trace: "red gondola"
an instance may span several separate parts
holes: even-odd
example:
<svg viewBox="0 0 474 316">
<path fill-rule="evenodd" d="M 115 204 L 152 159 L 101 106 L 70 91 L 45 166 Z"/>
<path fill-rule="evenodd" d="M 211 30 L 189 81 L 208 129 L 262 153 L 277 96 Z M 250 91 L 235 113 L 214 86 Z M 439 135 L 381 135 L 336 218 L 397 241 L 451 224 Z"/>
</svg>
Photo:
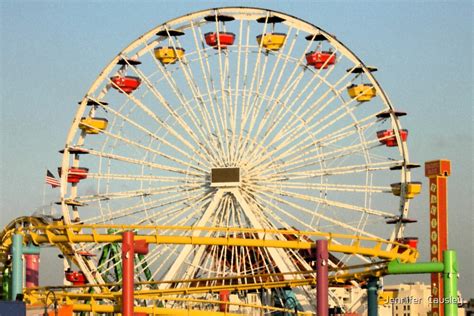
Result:
<svg viewBox="0 0 474 316">
<path fill-rule="evenodd" d="M 80 167 L 70 167 L 68 173 L 67 182 L 70 183 L 77 183 L 81 180 L 86 179 L 88 174 L 89 169 L 88 168 Z M 58 168 L 58 172 L 61 177 L 62 168 Z"/>
<path fill-rule="evenodd" d="M 403 244 L 411 248 L 417 249 L 418 242 L 418 238 L 416 237 L 405 237 L 403 238 L 397 239 L 396 242 Z M 403 253 L 406 249 L 407 248 L 399 248 L 398 253 Z"/>
<path fill-rule="evenodd" d="M 315 51 L 306 54 L 306 58 L 307 64 L 313 66 L 317 69 L 327 69 L 330 65 L 334 65 L 336 61 L 336 54 L 332 52 L 328 51 Z"/>
<path fill-rule="evenodd" d="M 137 89 L 140 85 L 141 83 L 141 79 L 137 77 L 129 76 L 115 76 L 110 78 L 113 83 L 115 84 L 111 86 L 116 89 L 120 92 L 122 93 L 122 91 L 128 94 L 132 92 Z"/>
<path fill-rule="evenodd" d="M 391 128 L 390 130 L 382 130 L 377 132 L 377 136 L 380 142 L 388 147 L 393 147 L 398 145 L 398 143 L 394 132 Z M 408 130 L 404 129 L 403 128 L 400 132 L 400 137 L 402 141 L 402 142 L 406 142 L 408 135 Z"/>
<path fill-rule="evenodd" d="M 65 276 L 66 280 L 73 283 L 73 285 L 82 285 L 86 284 L 86 278 L 83 272 L 79 271 L 73 271 L 69 269 L 65 271 Z"/>
<path fill-rule="evenodd" d="M 219 35 L 215 32 L 210 32 L 205 34 L 205 40 L 207 44 L 208 45 L 218 50 L 219 46 L 219 42 L 220 44 L 220 48 L 224 49 L 233 44 L 235 40 L 235 34 L 230 32 L 219 32 Z"/>
</svg>

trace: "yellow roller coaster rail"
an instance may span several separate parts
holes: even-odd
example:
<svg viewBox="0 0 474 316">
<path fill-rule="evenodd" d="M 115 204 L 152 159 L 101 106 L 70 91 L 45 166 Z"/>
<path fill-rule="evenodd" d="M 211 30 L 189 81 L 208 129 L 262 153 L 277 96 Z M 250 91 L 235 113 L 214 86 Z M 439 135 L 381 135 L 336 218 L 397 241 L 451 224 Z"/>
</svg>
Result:
<svg viewBox="0 0 474 316">
<path fill-rule="evenodd" d="M 23 235 L 25 243 L 56 245 L 66 256 L 72 256 L 74 249 L 72 245 L 76 243 L 120 243 L 122 238 L 121 232 L 131 230 L 136 233 L 135 240 L 144 240 L 151 244 L 180 244 L 285 248 L 292 249 L 312 249 L 315 244 L 312 239 L 327 239 L 329 252 L 359 255 L 379 260 L 365 265 L 340 267 L 331 269 L 330 281 L 332 285 L 343 284 L 350 280 L 364 280 L 369 276 L 384 276 L 386 262 L 397 259 L 402 262 L 415 262 L 419 254 L 416 250 L 405 245 L 377 238 L 340 234 L 294 230 L 206 227 L 173 226 L 103 225 L 85 225 L 81 224 L 65 225 L 55 223 L 49 224 L 47 220 L 25 217 L 16 220 L 6 227 L 0 235 L 0 250 L 3 255 L 0 260 L 3 260 L 10 247 L 12 235 L 19 233 Z M 305 286 L 314 286 L 316 282 L 314 271 L 297 271 L 286 274 L 299 274 L 304 277 L 281 280 L 282 273 L 255 275 L 245 275 L 223 278 L 216 278 L 213 286 L 201 285 L 212 279 L 193 279 L 166 281 L 141 282 L 135 284 L 147 289 L 137 289 L 134 295 L 136 299 L 157 300 L 183 300 L 190 303 L 199 301 L 194 297 L 188 298 L 179 298 L 174 295 L 196 295 L 208 293 L 217 293 L 222 290 L 239 291 Z M 109 291 L 115 284 L 75 286 L 43 287 L 24 289 L 25 299 L 32 304 L 47 304 L 47 293 L 53 289 L 57 301 L 63 304 L 71 304 L 76 312 L 110 313 L 120 311 L 120 292 Z M 218 315 L 238 315 L 233 313 L 203 311 L 186 309 L 172 310 L 155 306 L 137 306 L 134 311 L 158 315 Z M 189 283 L 188 287 L 158 289 L 155 285 L 166 282 Z M 274 307 L 246 304 L 233 304 L 241 307 L 258 308 L 265 310 L 278 310 Z M 101 293 L 86 293 L 89 287 L 101 287 L 105 290 Z M 215 237 L 194 236 L 195 232 L 214 233 Z M 262 282 L 236 282 L 249 277 Z M 236 279 L 235 282 L 224 282 L 228 279 Z M 106 233 L 112 229 L 114 234 Z M 213 303 L 206 299 L 207 304 Z"/>
<path fill-rule="evenodd" d="M 211 285 L 160 289 L 156 288 L 152 289 L 136 290 L 133 295 L 137 299 L 156 299 L 163 300 L 168 295 L 188 295 L 212 293 L 218 293 L 223 290 L 238 291 L 246 291 L 253 290 L 303 286 L 315 286 L 317 281 L 314 275 L 314 271 L 296 271 L 298 272 L 244 275 L 232 277 L 220 278 L 192 279 L 167 281 L 137 282 L 136 286 L 145 285 L 156 285 L 164 283 L 194 283 L 208 281 L 220 281 L 245 279 L 251 277 L 255 279 L 269 280 L 265 281 L 252 283 L 216 284 Z M 65 299 L 82 300 L 120 300 L 121 295 L 120 291 L 112 292 L 94 293 L 90 293 L 74 291 L 66 291 L 73 289 L 86 289 L 98 285 L 82 285 L 80 286 L 53 286 L 30 288 L 24 290 L 25 296 L 29 298 L 32 303 L 36 302 L 38 298 L 46 295 L 48 291 L 55 290 L 56 299 L 60 300 Z M 373 264 L 365 265 L 373 268 L 358 272 L 337 274 L 328 277 L 332 284 L 343 283 L 348 280 L 364 280 L 367 274 L 381 276 L 385 274 L 385 264 L 378 264 L 376 269 Z M 284 275 L 303 275 L 309 276 L 307 278 L 280 280 L 274 279 Z M 109 287 L 119 285 L 119 283 L 111 283 L 100 286 Z M 346 271 L 351 269 L 353 267 L 348 267 Z"/>
<path fill-rule="evenodd" d="M 247 284 L 232 284 L 178 288 L 138 290 L 134 292 L 135 299 L 158 301 L 179 301 L 191 303 L 212 304 L 225 304 L 262 310 L 294 312 L 286 309 L 252 304 L 216 301 L 207 299 L 199 299 L 192 297 L 177 297 L 171 295 L 192 295 L 212 293 L 218 293 L 222 290 L 242 291 L 304 286 L 313 286 L 317 283 L 314 277 L 279 281 L 271 281 Z M 92 287 L 93 285 L 78 286 L 42 287 L 24 289 L 25 299 L 32 304 L 52 304 L 52 295 L 47 300 L 47 293 L 55 289 L 55 298 L 57 303 L 62 304 L 72 305 L 75 312 L 88 312 L 105 313 L 120 312 L 120 304 L 121 292 L 97 293 L 72 292 L 66 290 Z M 209 311 L 168 309 L 155 306 L 141 307 L 135 306 L 135 312 L 142 312 L 155 315 L 203 315 L 206 311 L 210 315 L 238 315 L 230 313 L 218 313 Z M 357 273 L 348 273 L 330 276 L 331 283 L 336 283 L 340 281 L 363 279 L 367 277 L 366 274 L 382 276 L 385 272 L 384 268 L 380 268 Z M 213 280 L 220 281 L 224 279 L 236 279 L 250 277 L 250 275 L 233 277 L 209 279 L 194 279 L 154 282 L 140 282 L 135 285 L 156 285 L 162 283 L 178 282 L 191 283 Z M 300 271 L 296 272 L 251 275 L 254 278 L 263 278 L 267 279 L 285 274 L 311 274 L 315 271 Z M 118 285 L 114 283 L 103 285 L 108 286 Z M 374 265 L 368 264 L 363 266 L 368 267 Z M 304 312 L 297 315 L 306 315 Z M 178 311 L 173 314 L 172 311 Z"/>
<path fill-rule="evenodd" d="M 417 250 L 406 245 L 377 238 L 330 233 L 292 230 L 206 227 L 176 226 L 102 225 L 54 225 L 17 227 L 2 233 L 0 237 L 2 243 L 0 250 L 5 253 L 11 244 L 11 236 L 15 233 L 20 233 L 24 235 L 26 242 L 30 241 L 36 244 L 69 245 L 76 243 L 120 243 L 122 238 L 120 231 L 132 230 L 136 232 L 135 240 L 144 240 L 151 244 L 180 244 L 203 245 L 259 247 L 268 247 L 294 249 L 309 249 L 315 246 L 313 242 L 301 237 L 312 237 L 328 239 L 328 250 L 334 253 L 355 254 L 385 260 L 393 260 L 397 259 L 403 262 L 415 262 L 418 255 Z M 192 236 L 195 231 L 218 233 L 221 237 L 210 237 Z M 255 238 L 247 238 L 235 237 L 235 234 L 254 234 Z M 297 240 L 287 240 L 285 236 L 296 236 Z M 111 235 L 106 232 L 111 229 L 117 232 Z M 184 230 L 189 235 L 183 235 Z"/>
<path fill-rule="evenodd" d="M 137 313 L 141 312 L 150 315 L 173 315 L 206 316 L 208 315 L 221 316 L 227 315 L 228 316 L 246 315 L 229 312 L 218 312 L 210 310 L 197 310 L 192 303 L 207 305 L 219 305 L 223 304 L 238 307 L 242 309 L 249 308 L 253 310 L 257 310 L 269 312 L 284 312 L 291 313 L 299 316 L 307 316 L 313 314 L 309 312 L 299 312 L 294 314 L 293 310 L 271 306 L 267 306 L 255 304 L 231 302 L 225 302 L 216 300 L 189 298 L 167 296 L 163 296 L 159 298 L 162 301 L 167 301 L 184 302 L 188 303 L 188 308 L 184 309 L 174 308 L 166 308 L 154 306 L 134 306 L 134 312 Z M 98 300 L 95 294 L 91 294 L 87 304 L 78 303 L 71 297 L 59 297 L 57 302 L 62 304 L 73 305 L 73 312 L 113 313 L 116 314 L 120 314 L 121 310 L 121 304 L 100 304 L 100 297 Z"/>
</svg>

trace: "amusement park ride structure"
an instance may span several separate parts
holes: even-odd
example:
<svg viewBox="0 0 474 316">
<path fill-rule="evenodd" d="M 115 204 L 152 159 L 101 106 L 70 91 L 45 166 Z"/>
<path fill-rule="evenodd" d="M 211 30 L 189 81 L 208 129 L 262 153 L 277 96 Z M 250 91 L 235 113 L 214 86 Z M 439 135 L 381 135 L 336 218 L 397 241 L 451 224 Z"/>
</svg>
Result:
<svg viewBox="0 0 474 316">
<path fill-rule="evenodd" d="M 438 266 L 412 266 L 417 259 L 416 238 L 404 237 L 404 226 L 415 221 L 408 217 L 409 201 L 421 192 L 421 182 L 411 181 L 410 169 L 420 166 L 409 161 L 407 146 L 408 131 L 400 126 L 400 118 L 407 113 L 395 110 L 372 73 L 378 69 L 366 65 L 334 36 L 311 24 L 280 12 L 254 8 L 231 7 L 204 10 L 173 19 L 150 30 L 122 50 L 100 74 L 79 104 L 62 153 L 60 198 L 61 218 L 22 217 L 12 222 L 0 235 L 4 292 L 13 300 L 19 295 L 30 304 L 49 304 L 53 298 L 60 304 L 72 305 L 75 312 L 172 315 L 266 313 L 327 314 L 328 296 L 333 306 L 339 303 L 326 286 L 368 286 L 369 315 L 376 315 L 377 279 L 388 273 L 452 271 L 453 261 L 441 263 L 447 245 L 437 247 Z M 40 245 L 54 245 L 61 251 L 66 267 L 64 286 L 38 287 L 38 250 Z M 94 192 L 80 184 L 91 179 L 97 184 Z M 23 289 L 23 254 L 29 271 Z M 438 216 L 445 213 L 440 206 Z"/>
</svg>

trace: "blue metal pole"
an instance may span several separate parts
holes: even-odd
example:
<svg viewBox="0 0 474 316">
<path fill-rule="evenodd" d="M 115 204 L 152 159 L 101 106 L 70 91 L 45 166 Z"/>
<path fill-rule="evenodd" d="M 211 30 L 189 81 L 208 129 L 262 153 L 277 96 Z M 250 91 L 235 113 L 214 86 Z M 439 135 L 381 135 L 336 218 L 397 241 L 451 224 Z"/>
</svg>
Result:
<svg viewBox="0 0 474 316">
<path fill-rule="evenodd" d="M 368 316 L 377 316 L 378 314 L 378 290 L 379 286 L 378 282 L 378 278 L 374 277 L 370 277 L 367 283 L 367 289 L 368 311 Z"/>
<path fill-rule="evenodd" d="M 20 234 L 13 234 L 13 241 L 11 250 L 12 256 L 12 279 L 11 294 L 10 299 L 15 301 L 18 294 L 22 294 L 23 282 L 23 257 L 22 259 L 23 251 L 23 236 Z"/>
</svg>

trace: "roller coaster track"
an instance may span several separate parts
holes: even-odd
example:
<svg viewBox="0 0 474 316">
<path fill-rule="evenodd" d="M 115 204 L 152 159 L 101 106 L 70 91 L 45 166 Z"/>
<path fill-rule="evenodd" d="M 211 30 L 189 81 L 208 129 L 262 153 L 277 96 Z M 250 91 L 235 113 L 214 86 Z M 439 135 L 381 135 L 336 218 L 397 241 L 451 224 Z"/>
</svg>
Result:
<svg viewBox="0 0 474 316">
<path fill-rule="evenodd" d="M 343 234 L 293 230 L 280 230 L 236 228 L 176 226 L 100 225 L 62 225 L 58 224 L 46 225 L 35 220 L 28 222 L 33 225 L 14 226 L 10 224 L 0 235 L 1 244 L 0 251 L 6 254 L 11 244 L 11 236 L 15 233 L 23 234 L 26 242 L 31 242 L 35 244 L 49 244 L 71 249 L 68 245 L 75 243 L 114 243 L 121 242 L 122 237 L 120 232 L 130 230 L 136 231 L 135 240 L 143 240 L 151 244 L 181 244 L 204 245 L 235 246 L 284 248 L 295 249 L 311 249 L 315 244 L 302 238 L 303 236 L 328 239 L 328 250 L 335 253 L 354 254 L 385 260 L 393 260 L 397 259 L 403 262 L 415 262 L 418 255 L 417 250 L 406 245 L 381 239 Z M 248 233 L 252 234 L 263 233 L 263 239 L 236 238 L 228 236 L 232 233 Z M 192 236 L 194 231 L 211 232 L 217 232 L 226 237 L 208 237 Z M 286 240 L 285 235 L 297 236 L 298 240 Z M 112 235 L 105 232 L 111 228 L 118 232 Z M 179 235 L 175 233 L 185 231 L 190 235 Z M 278 238 L 268 238 L 274 236 Z"/>
<path fill-rule="evenodd" d="M 328 240 L 328 250 L 333 253 L 354 254 L 372 258 L 374 262 L 364 265 L 343 267 L 330 270 L 330 283 L 334 286 L 345 284 L 351 280 L 365 281 L 368 276 L 381 276 L 385 274 L 386 263 L 393 260 L 404 262 L 415 262 L 419 253 L 414 249 L 402 244 L 381 239 L 341 234 L 292 230 L 280 230 L 208 227 L 172 226 L 101 225 L 62 225 L 62 222 L 51 223 L 48 218 L 22 217 L 9 224 L 0 235 L 0 263 L 5 264 L 13 234 L 23 234 L 25 243 L 32 243 L 36 245 L 54 245 L 65 255 L 74 260 L 74 251 L 71 245 L 75 243 L 120 243 L 122 238 L 121 232 L 131 230 L 136 233 L 135 240 L 144 240 L 150 244 L 181 244 L 286 248 L 293 249 L 311 249 L 316 244 L 306 237 Z M 221 285 L 201 286 L 199 282 L 210 281 L 210 279 L 193 279 L 166 281 L 171 282 L 189 283 L 188 287 L 160 289 L 152 286 L 163 282 L 142 282 L 135 285 L 149 284 L 148 289 L 135 290 L 135 299 L 158 300 L 170 296 L 169 300 L 186 300 L 186 298 L 177 298 L 173 295 L 195 295 L 209 293 L 216 293 L 222 290 L 241 291 L 306 286 L 314 286 L 316 282 L 314 271 L 298 271 L 290 274 L 304 274 L 303 278 L 283 280 L 279 278 L 282 274 L 247 275 L 214 279 Z M 57 301 L 73 305 L 75 311 L 85 311 L 102 313 L 113 312 L 120 308 L 119 303 L 121 292 L 113 292 L 109 290 L 114 284 L 98 285 L 103 289 L 102 293 L 86 293 L 89 287 L 98 287 L 95 285 L 44 287 L 25 289 L 25 299 L 31 303 L 46 303 L 47 292 L 54 290 Z M 167 310 L 163 308 L 141 306 L 135 312 L 166 315 Z M 234 234 L 260 234 L 263 238 L 257 239 L 227 237 Z M 214 232 L 223 237 L 208 237 L 192 236 L 195 231 L 204 232 Z M 227 280 L 251 278 L 262 282 L 226 282 Z M 190 315 L 195 314 L 189 310 L 173 311 L 175 315 Z M 106 232 L 112 228 L 118 233 L 110 235 Z M 284 236 L 291 236 L 298 238 L 290 240 Z M 258 308 L 270 309 L 274 307 L 267 306 Z M 187 298 L 191 302 L 196 298 Z"/>
</svg>

